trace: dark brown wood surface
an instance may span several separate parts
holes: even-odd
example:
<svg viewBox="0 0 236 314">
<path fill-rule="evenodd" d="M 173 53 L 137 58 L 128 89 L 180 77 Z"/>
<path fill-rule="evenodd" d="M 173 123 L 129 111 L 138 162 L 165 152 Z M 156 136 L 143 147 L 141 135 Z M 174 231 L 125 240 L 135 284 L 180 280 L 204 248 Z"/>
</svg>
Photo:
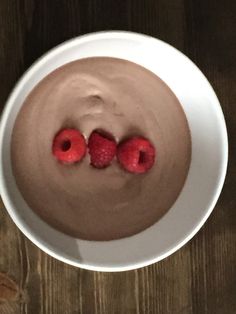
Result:
<svg viewBox="0 0 236 314">
<path fill-rule="evenodd" d="M 206 224 L 190 243 L 168 258 L 154 265 L 134 271 L 119 273 L 98 273 L 75 268 L 58 261 L 42 252 L 27 239 L 22 234 L 15 226 L 1 203 L 0 204 L 0 314 L 20 313 L 39 314 L 127 314 L 132 313 L 143 314 L 236 314 L 236 149 L 236 0 L 201 0 L 82 0 L 0 0 L 0 108 L 3 108 L 8 95 L 17 80 L 33 61 L 49 49 L 67 39 L 88 32 L 111 29 L 128 30 L 149 34 L 170 43 L 190 57 L 206 75 L 214 87 L 222 105 L 228 128 L 230 148 L 228 173 L 223 191 L 216 207 Z"/>
</svg>

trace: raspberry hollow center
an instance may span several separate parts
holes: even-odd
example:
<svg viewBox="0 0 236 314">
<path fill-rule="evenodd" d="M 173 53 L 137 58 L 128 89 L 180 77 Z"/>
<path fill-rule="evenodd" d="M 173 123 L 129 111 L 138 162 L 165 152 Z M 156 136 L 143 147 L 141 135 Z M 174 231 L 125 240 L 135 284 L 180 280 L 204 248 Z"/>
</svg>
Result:
<svg viewBox="0 0 236 314">
<path fill-rule="evenodd" d="M 138 163 L 141 164 L 145 163 L 146 159 L 146 153 L 142 151 L 140 151 L 139 154 L 139 158 Z"/>
<path fill-rule="evenodd" d="M 71 141 L 69 140 L 64 140 L 66 141 L 62 142 L 61 146 L 61 150 L 64 152 L 68 151 L 71 147 Z"/>
</svg>

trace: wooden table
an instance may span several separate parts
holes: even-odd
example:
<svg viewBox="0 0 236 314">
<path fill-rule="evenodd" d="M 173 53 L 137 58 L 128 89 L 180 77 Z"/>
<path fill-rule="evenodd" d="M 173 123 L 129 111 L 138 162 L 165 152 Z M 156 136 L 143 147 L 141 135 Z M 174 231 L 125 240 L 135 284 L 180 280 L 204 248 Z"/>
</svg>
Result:
<svg viewBox="0 0 236 314">
<path fill-rule="evenodd" d="M 229 167 L 225 185 L 219 201 L 214 211 L 205 225 L 192 241 L 170 257 L 154 265 L 134 271 L 119 273 L 101 273 L 82 270 L 64 264 L 45 254 L 24 237 L 13 223 L 2 204 L 0 214 L 0 307 L 0 314 L 20 313 L 39 314 L 70 314 L 74 313 L 93 314 L 127 314 L 131 313 L 188 314 L 236 314 L 236 134 L 236 2 L 232 0 L 225 1 L 209 0 L 201 1 L 185 0 L 95 0 L 0 0 L 0 105 L 2 109 L 10 91 L 19 77 L 38 57 L 51 48 L 69 38 L 89 32 L 108 29 L 129 30 L 148 34 L 166 41 L 185 53 L 198 65 L 213 85 L 222 105 L 227 124 L 230 144 Z"/>
</svg>

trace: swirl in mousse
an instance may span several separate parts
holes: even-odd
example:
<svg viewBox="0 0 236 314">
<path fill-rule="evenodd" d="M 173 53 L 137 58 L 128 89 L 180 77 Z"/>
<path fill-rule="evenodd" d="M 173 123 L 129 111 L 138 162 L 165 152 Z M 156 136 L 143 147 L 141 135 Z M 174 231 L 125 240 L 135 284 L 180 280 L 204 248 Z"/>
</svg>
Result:
<svg viewBox="0 0 236 314">
<path fill-rule="evenodd" d="M 150 71 L 132 62 L 108 57 L 92 57 L 78 60 L 67 64 L 55 70 L 38 83 L 25 100 L 14 125 L 11 144 L 11 154 L 13 171 L 18 188 L 29 207 L 51 226 L 69 235 L 82 239 L 104 241 L 131 236 L 146 229 L 158 221 L 171 207 L 179 196 L 187 176 L 191 158 L 191 138 L 186 116 L 177 98 L 165 83 Z M 103 130 L 113 135 L 117 144 L 132 136 L 141 136 L 150 140 L 156 152 L 155 161 L 151 169 L 145 173 L 135 174 L 124 170 L 115 157 L 107 168 L 100 169 L 92 167 L 88 151 L 79 162 L 71 164 L 60 163 L 52 153 L 52 144 L 58 131 L 69 128 L 79 130 L 86 142 L 94 130 Z"/>
</svg>

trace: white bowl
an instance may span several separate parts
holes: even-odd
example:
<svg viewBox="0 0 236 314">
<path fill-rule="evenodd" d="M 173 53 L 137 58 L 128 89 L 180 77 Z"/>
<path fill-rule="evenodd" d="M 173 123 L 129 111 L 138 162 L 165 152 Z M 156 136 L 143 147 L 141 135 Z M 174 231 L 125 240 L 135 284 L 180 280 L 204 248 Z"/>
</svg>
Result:
<svg viewBox="0 0 236 314">
<path fill-rule="evenodd" d="M 4 203 L 10 215 L 15 223 L 26 236 L 41 249 L 56 258 L 66 263 L 91 270 L 108 271 L 122 271 L 142 267 L 161 260 L 174 252 L 192 238 L 204 223 L 213 209 L 221 191 L 226 173 L 228 154 L 227 132 L 223 115 L 219 102 L 211 86 L 205 77 L 200 71 L 189 59 L 176 49 L 161 41 L 144 35 L 127 32 L 116 32 L 111 31 L 90 34 L 70 40 L 53 49 L 37 61 L 22 77 L 9 97 L 2 117 L 0 129 L 0 192 Z M 127 238 L 105 242 L 87 241 L 70 237 L 54 229 L 41 220 L 26 204 L 17 188 L 12 171 L 10 152 L 11 134 L 16 117 L 26 97 L 36 84 L 49 73 L 60 66 L 73 60 L 93 56 L 107 56 L 121 58 L 132 61 L 143 66 L 158 75 L 162 80 L 166 82 L 178 98 L 186 114 L 191 132 L 192 142 L 192 159 L 188 176 L 182 192 L 175 203 L 165 216 L 152 226 L 136 235 Z"/>
</svg>

